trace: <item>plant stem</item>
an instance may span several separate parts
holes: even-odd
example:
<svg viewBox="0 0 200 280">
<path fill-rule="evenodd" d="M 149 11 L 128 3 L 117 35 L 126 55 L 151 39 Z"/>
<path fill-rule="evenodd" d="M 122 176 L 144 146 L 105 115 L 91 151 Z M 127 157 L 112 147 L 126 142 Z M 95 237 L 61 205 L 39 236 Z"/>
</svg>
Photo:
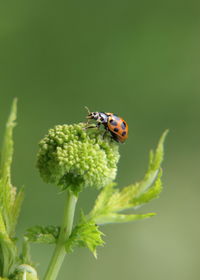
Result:
<svg viewBox="0 0 200 280">
<path fill-rule="evenodd" d="M 57 276 L 63 262 L 64 258 L 66 254 L 65 247 L 65 243 L 66 241 L 69 237 L 71 233 L 72 229 L 73 222 L 75 209 L 77 200 L 77 197 L 70 191 L 68 191 L 68 193 L 65 206 L 64 213 L 63 221 L 61 226 L 60 233 L 53 255 L 46 273 L 44 277 L 44 280 L 55 280 Z"/>
</svg>

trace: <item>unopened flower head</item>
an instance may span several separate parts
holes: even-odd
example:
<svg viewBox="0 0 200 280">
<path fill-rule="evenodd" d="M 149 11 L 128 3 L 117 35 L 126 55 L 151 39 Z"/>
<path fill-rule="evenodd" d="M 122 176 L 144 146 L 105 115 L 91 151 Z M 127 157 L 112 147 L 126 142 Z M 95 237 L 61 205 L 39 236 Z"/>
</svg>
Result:
<svg viewBox="0 0 200 280">
<path fill-rule="evenodd" d="M 110 135 L 103 136 L 102 130 L 95 129 L 85 129 L 85 124 L 81 123 L 80 124 L 68 125 L 58 125 L 49 130 L 48 134 L 41 141 L 39 145 L 39 149 L 37 165 L 41 176 L 46 182 L 55 184 L 62 187 L 63 189 L 69 187 L 75 192 L 80 190 L 85 187 L 90 187 L 99 188 L 103 187 L 115 179 L 117 170 L 117 164 L 119 159 L 118 144 L 111 139 Z"/>
<path fill-rule="evenodd" d="M 16 269 L 15 273 L 14 273 L 15 275 L 13 279 L 16 280 L 25 280 L 23 279 L 30 280 L 38 280 L 37 272 L 36 271 L 32 266 L 26 264 L 23 264 L 19 265 Z"/>
</svg>

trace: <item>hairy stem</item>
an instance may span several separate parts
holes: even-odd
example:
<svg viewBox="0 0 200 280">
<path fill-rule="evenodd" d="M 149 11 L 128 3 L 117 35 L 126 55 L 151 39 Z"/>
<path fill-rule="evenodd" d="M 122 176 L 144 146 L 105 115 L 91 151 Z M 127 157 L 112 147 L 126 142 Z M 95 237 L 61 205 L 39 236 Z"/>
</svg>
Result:
<svg viewBox="0 0 200 280">
<path fill-rule="evenodd" d="M 72 192 L 68 191 L 68 193 L 64 211 L 64 216 L 63 221 L 61 227 L 60 234 L 51 260 L 48 269 L 44 278 L 44 280 L 55 280 L 57 276 L 63 262 L 64 258 L 66 254 L 65 247 L 65 243 L 66 241 L 69 237 L 71 233 L 72 229 L 73 222 L 75 209 L 77 200 L 77 198 Z"/>
</svg>

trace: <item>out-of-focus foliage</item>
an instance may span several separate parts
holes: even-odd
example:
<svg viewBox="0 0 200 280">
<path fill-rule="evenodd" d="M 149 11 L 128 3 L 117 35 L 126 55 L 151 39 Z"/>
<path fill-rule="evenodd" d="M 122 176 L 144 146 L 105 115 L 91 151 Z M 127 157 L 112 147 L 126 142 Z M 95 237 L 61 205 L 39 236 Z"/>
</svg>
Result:
<svg viewBox="0 0 200 280">
<path fill-rule="evenodd" d="M 26 237 L 28 242 L 35 243 L 41 243 L 52 244 L 56 243 L 60 231 L 59 227 L 53 226 L 45 226 L 47 227 L 39 226 L 34 226 L 36 227 L 29 228 L 26 233 L 25 236 Z"/>
</svg>

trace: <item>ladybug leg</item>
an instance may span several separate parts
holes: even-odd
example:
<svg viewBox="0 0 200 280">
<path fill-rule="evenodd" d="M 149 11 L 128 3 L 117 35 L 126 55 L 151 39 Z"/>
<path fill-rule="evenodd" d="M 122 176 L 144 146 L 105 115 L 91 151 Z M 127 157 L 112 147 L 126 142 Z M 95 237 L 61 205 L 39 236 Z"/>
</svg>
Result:
<svg viewBox="0 0 200 280">
<path fill-rule="evenodd" d="M 96 126 L 99 130 L 101 123 L 102 122 L 98 122 L 96 125 Z"/>
<path fill-rule="evenodd" d="M 115 134 L 111 132 L 111 139 L 119 143 L 120 142 L 116 135 L 117 134 Z"/>
<path fill-rule="evenodd" d="M 103 139 L 104 139 L 108 131 L 109 130 L 107 126 L 105 126 L 105 131 L 103 135 Z"/>
<path fill-rule="evenodd" d="M 92 124 L 88 126 L 87 125 L 88 124 L 90 123 L 86 123 L 86 126 L 84 129 L 95 128 L 99 129 L 101 124 L 100 122 L 98 123 L 95 125 L 96 124 Z"/>
<path fill-rule="evenodd" d="M 89 125 L 88 127 L 86 123 L 86 127 L 85 125 L 84 129 L 95 128 L 96 128 L 96 125 Z"/>
<path fill-rule="evenodd" d="M 116 136 L 112 135 L 111 138 L 115 141 L 119 143 L 120 142 L 118 138 Z"/>
<path fill-rule="evenodd" d="M 112 140 L 118 142 L 119 143 L 120 142 L 119 139 L 118 139 L 116 134 L 111 131 L 110 130 L 110 135 Z"/>
</svg>

